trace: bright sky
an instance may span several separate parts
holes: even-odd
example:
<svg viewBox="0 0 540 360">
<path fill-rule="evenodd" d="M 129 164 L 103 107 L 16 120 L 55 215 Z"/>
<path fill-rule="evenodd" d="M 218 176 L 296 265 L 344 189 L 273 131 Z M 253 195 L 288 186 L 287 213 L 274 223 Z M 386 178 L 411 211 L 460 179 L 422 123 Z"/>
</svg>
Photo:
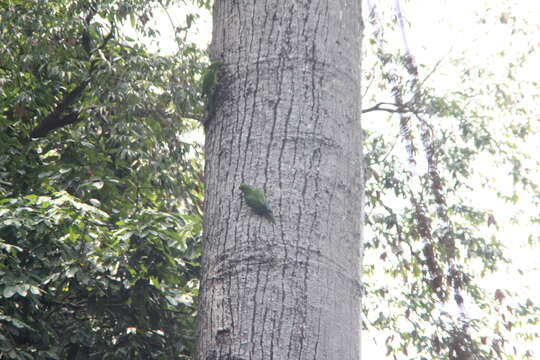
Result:
<svg viewBox="0 0 540 360">
<path fill-rule="evenodd" d="M 506 81 L 508 63 L 518 54 L 524 53 L 529 47 L 540 48 L 539 40 L 532 44 L 532 33 L 537 38 L 540 31 L 540 1 L 532 0 L 513 1 L 509 0 L 421 0 L 407 1 L 401 0 L 401 8 L 409 26 L 406 34 L 409 47 L 417 62 L 432 66 L 444 58 L 440 67 L 427 84 L 442 91 L 463 87 L 457 72 L 461 71 L 453 61 L 461 59 L 469 65 L 484 68 L 496 79 Z M 524 218 L 539 211 L 526 202 L 513 206 L 496 199 L 492 193 L 478 184 L 477 202 L 493 209 L 501 229 L 491 233 L 508 246 L 508 254 L 514 261 L 514 265 L 505 266 L 496 274 L 485 279 L 485 286 L 494 290 L 500 288 L 510 288 L 536 301 L 540 300 L 540 286 L 535 289 L 527 288 L 529 284 L 535 284 L 540 276 L 540 249 L 533 250 L 525 245 L 533 227 L 524 222 L 512 224 L 512 217 Z M 201 16 L 196 22 L 196 30 L 189 33 L 190 39 L 204 48 L 211 40 L 211 15 L 207 12 L 201 12 L 194 7 L 183 7 L 175 12 L 169 13 L 176 26 L 185 24 L 186 13 L 198 12 Z M 515 73 L 515 85 L 509 86 L 517 91 L 537 95 L 537 89 L 526 82 L 534 80 L 540 84 L 540 56 L 539 52 L 533 52 L 526 59 L 522 70 Z M 174 53 L 176 49 L 173 40 L 174 33 L 168 17 L 162 13 L 156 20 L 161 25 L 162 41 L 153 48 L 165 54 Z M 373 334 L 363 334 L 363 359 L 385 359 L 384 337 L 376 344 L 372 341 Z M 492 181 L 499 189 L 511 189 L 508 173 L 480 164 L 479 169 L 489 173 L 495 171 Z M 395 0 L 371 0 L 381 14 L 392 14 Z M 396 38 L 394 46 L 404 49 L 400 31 L 396 28 L 395 33 L 385 30 L 387 36 Z M 531 95 L 522 106 L 533 106 L 539 109 L 539 100 Z M 528 145 L 532 154 L 540 153 L 540 139 Z M 508 115 L 503 113 L 492 115 L 501 119 L 501 127 Z M 365 36 L 369 36 L 373 30 L 366 20 Z M 538 168 L 540 164 L 533 155 L 531 166 Z M 527 20 L 531 23 L 525 28 L 520 28 L 522 20 Z M 364 0 L 363 11 L 367 16 L 368 2 Z M 516 263 L 526 276 L 518 275 Z M 507 21 L 507 25 L 501 25 L 501 17 Z M 482 159 L 482 164 L 489 163 L 489 159 Z M 540 355 L 540 345 L 535 351 Z"/>
</svg>

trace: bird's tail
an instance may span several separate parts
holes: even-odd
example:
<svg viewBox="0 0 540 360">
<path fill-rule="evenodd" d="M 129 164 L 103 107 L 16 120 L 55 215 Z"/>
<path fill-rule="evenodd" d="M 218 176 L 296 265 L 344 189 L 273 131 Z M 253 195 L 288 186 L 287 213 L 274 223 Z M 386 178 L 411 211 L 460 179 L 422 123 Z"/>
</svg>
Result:
<svg viewBox="0 0 540 360">
<path fill-rule="evenodd" d="M 275 224 L 275 220 L 272 214 L 273 213 L 267 213 L 269 214 L 265 214 L 264 217 L 269 220 L 272 224 Z"/>
</svg>

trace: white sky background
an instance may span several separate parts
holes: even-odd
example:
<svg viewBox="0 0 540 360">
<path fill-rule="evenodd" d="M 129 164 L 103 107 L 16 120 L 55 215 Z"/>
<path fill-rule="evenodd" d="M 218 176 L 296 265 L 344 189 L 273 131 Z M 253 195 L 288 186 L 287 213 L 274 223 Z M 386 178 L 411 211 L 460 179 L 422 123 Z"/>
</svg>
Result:
<svg viewBox="0 0 540 360">
<path fill-rule="evenodd" d="M 401 0 L 401 7 L 408 25 L 406 31 L 409 48 L 417 63 L 426 64 L 428 68 L 420 68 L 420 79 L 440 60 L 444 58 L 438 70 L 430 78 L 426 84 L 442 92 L 463 86 L 457 72 L 463 70 L 453 61 L 461 58 L 464 63 L 490 70 L 494 79 L 506 82 L 508 57 L 524 53 L 530 44 L 526 41 L 536 37 L 540 40 L 540 1 L 536 0 L 413 0 L 409 1 Z M 500 228 L 492 233 L 508 247 L 508 256 L 514 261 L 513 265 L 503 266 L 499 272 L 482 280 L 484 286 L 493 290 L 500 288 L 509 288 L 540 303 L 540 286 L 533 289 L 527 286 L 536 284 L 540 276 L 540 249 L 532 249 L 526 245 L 528 235 L 533 228 L 525 223 L 512 224 L 512 218 L 526 218 L 534 213 L 540 215 L 540 211 L 526 202 L 513 206 L 496 199 L 488 189 L 476 191 L 477 203 L 493 209 Z M 522 106 L 540 108 L 538 100 L 538 87 L 528 85 L 526 81 L 536 81 L 540 84 L 540 49 L 528 56 L 522 71 L 515 72 L 516 90 L 530 95 Z M 183 6 L 180 10 L 168 12 L 176 26 L 184 25 L 186 13 L 198 12 L 201 16 L 195 23 L 195 31 L 190 31 L 188 40 L 195 42 L 205 49 L 211 38 L 211 15 L 207 12 L 202 12 L 195 7 Z M 165 54 L 175 53 L 174 33 L 168 17 L 164 13 L 156 14 L 162 37 L 159 44 L 153 44 L 150 48 Z M 372 339 L 373 334 L 363 333 L 363 359 L 385 359 L 384 337 L 375 344 Z M 490 159 L 482 159 L 478 169 L 492 174 L 492 185 L 511 191 L 511 180 L 506 169 L 495 170 L 487 165 Z M 530 34 L 512 35 L 513 26 L 510 18 L 507 26 L 501 26 L 499 17 L 502 13 L 520 20 L 527 19 L 537 31 Z M 532 155 L 530 162 L 533 167 L 540 168 L 540 137 L 528 145 Z M 381 13 L 393 12 L 394 0 L 371 0 Z M 404 49 L 398 26 L 394 32 L 385 30 L 386 37 L 395 37 L 394 47 Z M 369 37 L 374 30 L 366 20 L 365 37 Z M 507 114 L 494 114 L 494 118 L 500 118 L 503 127 Z M 363 4 L 364 19 L 368 18 L 368 7 L 366 0 Z M 398 150 L 404 152 L 403 143 L 397 143 Z M 536 355 L 540 360 L 540 346 L 536 346 Z M 364 121 L 373 121 L 370 114 Z M 527 275 L 518 275 L 518 268 Z M 369 102 L 363 102 L 365 107 L 370 106 Z"/>
</svg>

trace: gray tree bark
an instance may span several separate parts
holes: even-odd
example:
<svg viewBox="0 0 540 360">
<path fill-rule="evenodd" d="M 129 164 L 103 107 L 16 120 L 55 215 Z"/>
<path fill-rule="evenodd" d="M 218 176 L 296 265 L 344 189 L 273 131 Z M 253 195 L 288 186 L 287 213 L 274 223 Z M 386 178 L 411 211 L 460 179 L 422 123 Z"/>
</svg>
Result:
<svg viewBox="0 0 540 360">
<path fill-rule="evenodd" d="M 201 287 L 199 308 L 198 359 L 319 359 L 354 360 L 360 358 L 361 292 L 360 280 L 363 194 L 360 116 L 360 50 L 362 26 L 360 0 L 216 0 L 214 6 L 214 23 L 211 58 L 222 62 L 213 110 L 206 123 L 205 212 Z M 273 209 L 276 224 L 253 212 L 243 201 L 238 186 L 244 183 L 264 189 Z"/>
</svg>

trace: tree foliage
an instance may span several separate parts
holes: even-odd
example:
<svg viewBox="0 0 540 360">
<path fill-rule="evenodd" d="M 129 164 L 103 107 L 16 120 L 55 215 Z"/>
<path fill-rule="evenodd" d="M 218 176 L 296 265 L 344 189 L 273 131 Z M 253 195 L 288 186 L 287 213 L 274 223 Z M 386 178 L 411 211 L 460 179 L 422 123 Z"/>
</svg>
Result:
<svg viewBox="0 0 540 360">
<path fill-rule="evenodd" d="M 126 37 L 124 28 L 131 26 L 150 38 L 157 35 L 150 22 L 155 8 L 167 5 L 158 1 L 82 1 L 10 1 L 2 3 L 0 15 L 0 139 L 0 353 L 2 358 L 21 359 L 171 359 L 191 356 L 195 325 L 195 307 L 200 251 L 202 182 L 199 145 L 189 142 L 188 134 L 198 127 L 195 120 L 202 111 L 198 79 L 205 55 L 193 44 L 179 40 L 177 53 L 171 56 L 152 55 L 142 44 Z M 177 36 L 188 29 L 178 27 Z"/>
<path fill-rule="evenodd" d="M 406 30 L 399 7 L 392 14 L 393 20 L 375 7 L 366 15 L 370 26 L 365 60 L 372 71 L 364 74 L 366 83 L 364 127 L 366 135 L 367 180 L 366 184 L 367 226 L 365 277 L 366 297 L 365 317 L 368 330 L 384 338 L 388 358 L 457 359 L 534 358 L 522 340 L 537 337 L 529 326 L 539 323 L 540 307 L 518 290 L 498 283 L 494 289 L 486 279 L 510 261 L 508 251 L 519 244 L 505 244 L 504 217 L 500 209 L 524 202 L 529 206 L 534 204 L 526 199 L 538 197 L 537 171 L 530 164 L 527 148 L 539 129 L 533 125 L 534 114 L 514 101 L 528 84 L 524 81 L 520 90 L 515 89 L 512 78 L 526 62 L 521 54 L 496 54 L 494 58 L 507 65 L 509 77 L 501 79 L 490 72 L 485 60 L 477 66 L 468 55 L 449 55 L 433 65 L 417 64 L 407 45 L 401 47 L 388 32 L 401 39 Z M 438 73 L 445 64 L 451 64 L 458 79 L 454 86 L 433 86 L 433 79 L 449 79 Z M 529 23 L 516 21 L 511 25 L 501 20 L 499 27 L 513 26 L 513 40 L 521 43 Z M 503 189 L 493 178 L 506 176 L 510 179 Z M 534 218 L 522 218 L 521 226 L 530 226 Z M 383 110 L 389 117 L 375 116 L 374 110 Z M 510 17 L 508 12 L 502 18 Z"/>
</svg>

